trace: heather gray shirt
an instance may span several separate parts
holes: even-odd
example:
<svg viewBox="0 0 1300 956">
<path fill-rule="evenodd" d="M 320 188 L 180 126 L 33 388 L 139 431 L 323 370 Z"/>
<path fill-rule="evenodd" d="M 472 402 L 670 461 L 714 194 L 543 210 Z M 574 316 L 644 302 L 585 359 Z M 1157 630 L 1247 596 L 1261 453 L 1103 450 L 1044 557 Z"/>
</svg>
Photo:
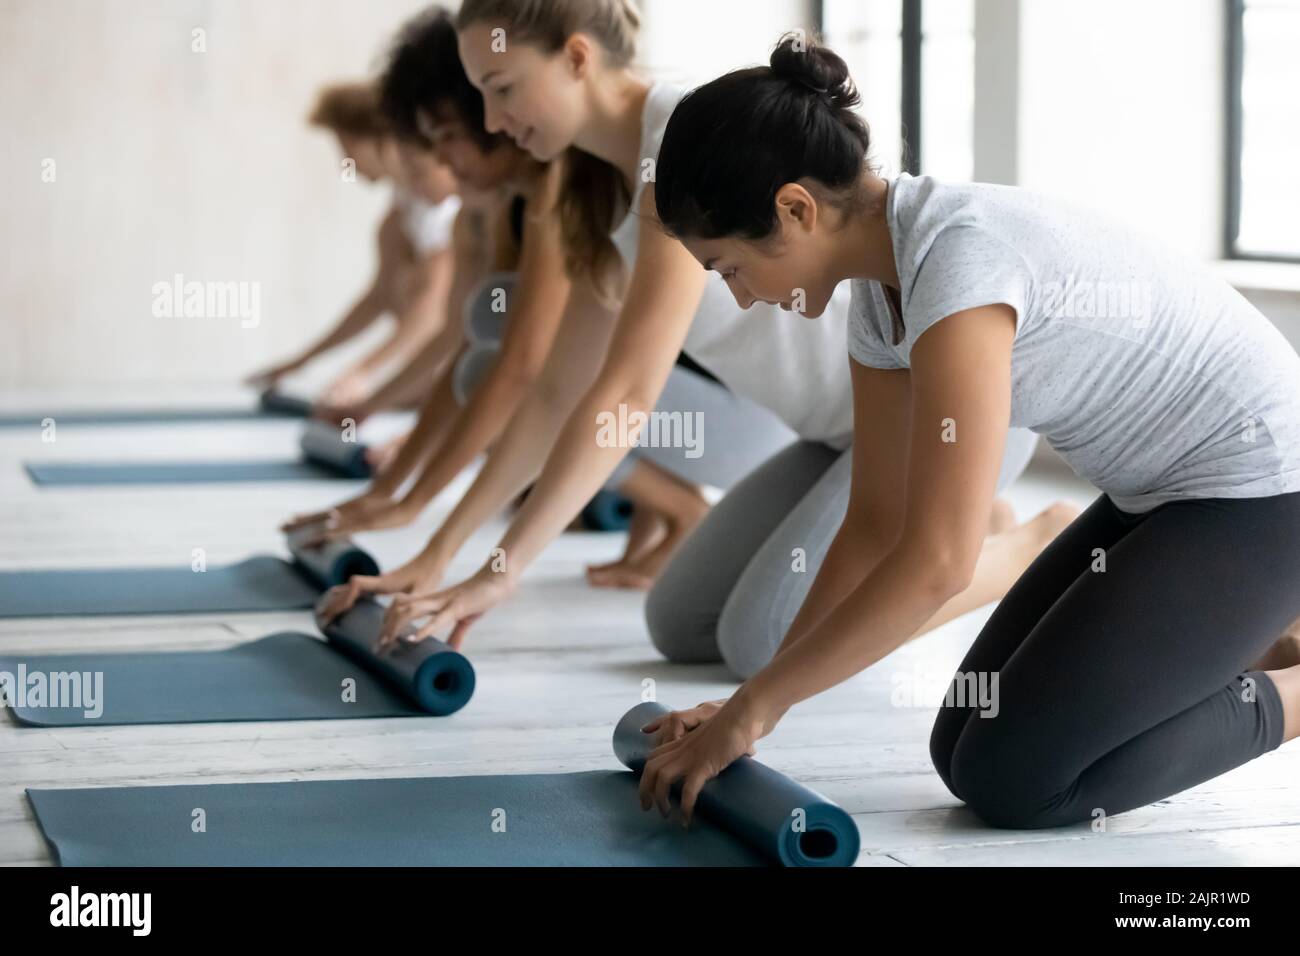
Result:
<svg viewBox="0 0 1300 956">
<path fill-rule="evenodd" d="M 1010 424 L 1040 433 L 1079 475 L 1094 483 L 1126 511 L 1143 512 L 1169 501 L 1193 498 L 1250 498 L 1300 491 L 1300 357 L 1275 327 L 1221 278 L 1134 231 L 1067 203 L 1023 189 L 981 184 L 952 184 L 904 175 L 890 182 L 886 210 L 901 288 L 902 316 L 896 318 L 878 282 L 854 281 L 848 347 L 855 361 L 876 368 L 907 368 L 916 340 L 945 316 L 982 305 L 1005 303 L 1016 311 Z"/>
</svg>

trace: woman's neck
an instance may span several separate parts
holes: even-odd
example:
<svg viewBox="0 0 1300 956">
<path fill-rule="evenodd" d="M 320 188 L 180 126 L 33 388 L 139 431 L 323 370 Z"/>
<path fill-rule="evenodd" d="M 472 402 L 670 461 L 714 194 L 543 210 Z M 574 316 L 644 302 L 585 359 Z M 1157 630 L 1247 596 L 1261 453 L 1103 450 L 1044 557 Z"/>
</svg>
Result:
<svg viewBox="0 0 1300 956">
<path fill-rule="evenodd" d="M 503 185 L 506 192 L 512 195 L 522 195 L 529 199 L 546 176 L 548 164 L 537 160 L 524 151 L 518 150 L 509 174 Z"/>
<path fill-rule="evenodd" d="M 836 271 L 844 279 L 864 279 L 878 282 L 896 289 L 900 286 L 887 215 L 888 181 L 865 170 L 861 184 L 865 197 L 861 210 L 852 216 L 843 231 L 845 239 L 835 243 L 833 256 Z"/>
<path fill-rule="evenodd" d="M 606 161 L 620 171 L 630 188 L 635 181 L 640 165 L 642 115 L 650 85 L 629 70 L 611 71 L 590 84 L 589 120 L 574 141 L 575 147 Z"/>
</svg>

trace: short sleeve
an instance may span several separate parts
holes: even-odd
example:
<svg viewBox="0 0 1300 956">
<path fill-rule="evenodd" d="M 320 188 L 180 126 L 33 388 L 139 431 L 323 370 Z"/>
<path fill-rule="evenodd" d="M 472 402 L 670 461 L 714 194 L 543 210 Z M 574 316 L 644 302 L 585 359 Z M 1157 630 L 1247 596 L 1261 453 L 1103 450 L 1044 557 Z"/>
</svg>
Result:
<svg viewBox="0 0 1300 956">
<path fill-rule="evenodd" d="M 1004 240 L 979 227 L 957 226 L 942 230 L 935 239 L 918 269 L 905 306 L 904 320 L 908 353 L 922 334 L 940 320 L 956 313 L 986 305 L 1007 304 L 1015 311 L 1018 331 L 1023 324 L 1031 278 L 1029 267 L 1020 253 Z"/>
<path fill-rule="evenodd" d="M 894 369 L 903 367 L 898 357 L 887 345 L 882 338 L 879 324 L 874 318 L 875 306 L 871 283 L 856 280 L 852 282 L 847 329 L 847 346 L 850 357 L 860 364 L 873 368 Z"/>
</svg>

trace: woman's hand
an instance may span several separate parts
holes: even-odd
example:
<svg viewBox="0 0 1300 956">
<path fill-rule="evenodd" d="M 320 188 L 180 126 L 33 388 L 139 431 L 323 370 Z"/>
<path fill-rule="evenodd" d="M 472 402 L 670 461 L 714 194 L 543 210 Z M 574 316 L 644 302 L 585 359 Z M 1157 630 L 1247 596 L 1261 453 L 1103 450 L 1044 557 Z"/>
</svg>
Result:
<svg viewBox="0 0 1300 956">
<path fill-rule="evenodd" d="M 324 544 L 365 531 L 384 531 L 388 528 L 404 528 L 420 516 L 419 511 L 413 511 L 406 503 L 387 498 L 380 501 L 346 510 L 342 506 L 312 515 L 304 515 L 283 526 L 287 533 L 304 528 L 311 528 L 311 532 L 303 532 L 304 544 L 310 547 Z"/>
<path fill-rule="evenodd" d="M 714 701 L 705 702 L 691 709 L 671 712 L 658 718 L 641 728 L 644 733 L 657 733 L 656 748 L 679 739 L 715 715 L 727 702 L 725 698 Z"/>
<path fill-rule="evenodd" d="M 335 405 L 318 401 L 312 405 L 311 414 L 314 419 L 340 427 L 347 421 L 351 420 L 353 424 L 359 426 L 375 412 L 365 402 L 342 405 Z"/>
<path fill-rule="evenodd" d="M 321 544 L 331 537 L 327 532 L 342 522 L 349 522 L 394 507 L 393 498 L 372 486 L 358 496 L 324 511 L 313 511 L 308 514 L 294 516 L 278 527 L 288 535 L 317 524 L 321 536 L 305 538 L 305 544 L 312 545 Z"/>
<path fill-rule="evenodd" d="M 401 640 L 407 643 L 418 643 L 438 632 L 451 630 L 447 642 L 452 649 L 459 649 L 470 627 L 485 613 L 506 599 L 514 590 L 514 583 L 504 572 L 496 571 L 489 564 L 464 582 L 434 594 L 414 594 L 396 597 L 387 610 L 376 651 L 382 652 Z M 428 619 L 409 633 L 402 633 L 422 618 Z"/>
<path fill-rule="evenodd" d="M 363 402 L 370 392 L 369 377 L 365 372 L 354 369 L 344 373 L 322 391 L 317 403 L 323 406 L 350 406 Z"/>
<path fill-rule="evenodd" d="M 661 742 L 650 754 L 641 775 L 639 794 L 643 811 L 656 805 L 666 819 L 671 813 L 670 793 L 674 784 L 682 781 L 681 804 L 684 824 L 689 824 L 701 789 L 706 782 L 719 774 L 741 756 L 754 754 L 754 743 L 769 732 L 776 722 L 765 706 L 755 701 L 743 687 L 726 702 L 708 702 L 690 710 L 666 715 L 643 728 L 647 732 L 659 729 Z"/>
<path fill-rule="evenodd" d="M 429 548 L 406 564 L 381 575 L 355 575 L 345 583 L 331 588 L 317 604 L 317 621 L 324 627 L 352 608 L 360 599 L 377 595 L 405 595 L 417 592 L 426 592 L 438 586 L 444 574 L 447 563 L 436 548 Z"/>
<path fill-rule="evenodd" d="M 272 389 L 285 376 L 295 371 L 300 367 L 300 363 L 295 360 L 282 363 L 256 372 L 246 378 L 244 383 L 261 392 Z"/>
</svg>

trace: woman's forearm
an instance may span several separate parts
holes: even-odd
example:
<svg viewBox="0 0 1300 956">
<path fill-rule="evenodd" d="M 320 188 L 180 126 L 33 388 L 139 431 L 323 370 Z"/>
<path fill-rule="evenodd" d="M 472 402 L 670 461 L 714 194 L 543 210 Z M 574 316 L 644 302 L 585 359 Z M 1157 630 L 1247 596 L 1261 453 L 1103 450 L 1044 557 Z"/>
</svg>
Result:
<svg viewBox="0 0 1300 956">
<path fill-rule="evenodd" d="M 644 419 L 653 409 L 653 402 L 639 396 L 599 388 L 600 384 L 584 396 L 566 422 L 534 488 L 499 545 L 505 557 L 505 573 L 515 580 L 552 540 L 561 534 L 586 503 L 601 487 L 627 453 L 637 435 L 618 436 L 628 440 L 605 443 L 597 441 L 600 416 L 619 408 L 619 417 L 628 422 Z"/>
<path fill-rule="evenodd" d="M 421 408 L 430 394 L 430 382 L 435 382 L 447 369 L 464 344 L 464 331 L 459 323 L 450 323 L 430 341 L 392 378 L 362 403 L 367 413 L 412 406 Z"/>
<path fill-rule="evenodd" d="M 377 282 L 358 300 L 344 317 L 332 330 L 296 358 L 293 362 L 298 366 L 304 365 L 321 355 L 350 340 L 367 328 L 385 313 L 385 299 Z"/>
<path fill-rule="evenodd" d="M 396 326 L 391 337 L 361 361 L 359 370 L 371 375 L 394 360 L 413 358 L 415 354 L 445 328 L 448 302 L 452 283 L 452 252 L 444 251 L 429 256 L 414 267 L 417 271 L 413 286 L 398 311 Z"/>
<path fill-rule="evenodd" d="M 392 334 L 382 343 L 359 360 L 352 370 L 369 377 L 395 362 L 405 359 L 409 360 L 431 339 L 432 330 L 415 324 L 399 322 L 394 328 Z"/>
<path fill-rule="evenodd" d="M 453 509 L 430 542 L 430 548 L 449 560 L 480 527 L 502 511 L 525 490 L 541 470 L 578 396 L 559 388 L 549 388 L 539 384 L 521 405 L 469 489 Z"/>
<path fill-rule="evenodd" d="M 449 561 L 466 541 L 487 521 L 503 511 L 537 477 L 570 413 L 593 382 L 602 366 L 612 333 L 613 317 L 608 307 L 597 299 L 586 285 L 575 286 L 545 360 L 541 373 L 492 450 L 474 482 L 430 541 L 427 552 Z"/>
<path fill-rule="evenodd" d="M 803 603 L 776 652 L 780 654 L 812 630 L 870 574 L 893 545 L 894 541 L 882 540 L 883 534 L 863 533 L 861 529 L 850 527 L 846 517 L 827 552 Z"/>
<path fill-rule="evenodd" d="M 404 484 L 425 465 L 445 435 L 458 410 L 452 385 L 453 366 L 448 368 L 438 379 L 420 409 L 417 420 L 397 456 L 375 481 L 375 490 L 389 496 L 396 496 Z M 421 501 L 409 491 L 401 498 L 401 506 L 409 508 L 412 520 L 428 501 Z"/>
<path fill-rule="evenodd" d="M 761 701 L 761 709 L 775 720 L 793 705 L 838 684 L 869 667 L 903 644 L 949 599 L 964 588 L 963 572 L 948 566 L 933 553 L 904 543 L 891 550 L 853 591 L 808 632 L 788 646 L 741 688 L 750 699 Z"/>
<path fill-rule="evenodd" d="M 503 367 L 504 355 L 476 390 L 463 410 L 459 411 L 440 434 L 435 446 L 426 456 L 427 464 L 406 496 L 412 506 L 421 508 L 435 497 L 502 435 L 533 381 L 523 368 Z"/>
</svg>

